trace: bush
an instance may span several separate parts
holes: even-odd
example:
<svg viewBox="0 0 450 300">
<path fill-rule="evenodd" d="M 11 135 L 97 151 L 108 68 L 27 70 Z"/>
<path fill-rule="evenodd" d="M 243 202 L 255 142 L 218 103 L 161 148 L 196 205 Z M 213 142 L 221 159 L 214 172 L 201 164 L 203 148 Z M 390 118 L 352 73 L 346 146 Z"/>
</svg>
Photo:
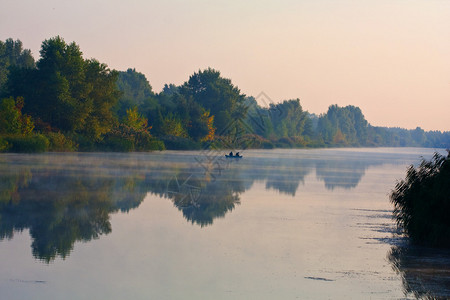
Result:
<svg viewBox="0 0 450 300">
<path fill-rule="evenodd" d="M 10 145 L 9 152 L 24 153 L 43 152 L 47 151 L 49 147 L 49 140 L 44 136 L 40 134 L 25 137 L 19 136 L 9 137 L 5 138 Z"/>
<path fill-rule="evenodd" d="M 74 145 L 76 145 L 78 149 L 78 151 L 96 151 L 98 150 L 98 146 L 96 142 L 92 139 L 86 136 L 79 134 L 74 134 L 67 137 L 67 138 L 73 141 Z"/>
<path fill-rule="evenodd" d="M 267 140 L 268 141 L 263 141 L 261 144 L 261 148 L 266 149 L 271 149 L 275 148 L 275 145 L 271 142 Z"/>
<path fill-rule="evenodd" d="M 406 234 L 411 238 L 414 243 L 435 246 L 441 246 L 450 247 L 450 219 L 448 215 L 450 211 L 450 151 L 448 150 L 448 157 L 435 153 L 431 161 L 423 160 L 417 169 L 412 165 L 408 168 L 406 179 L 398 182 L 395 188 L 390 195 L 391 202 L 395 205 L 393 213 L 398 225 L 403 228 Z"/>
<path fill-rule="evenodd" d="M 0 152 L 3 152 L 8 150 L 9 146 L 8 142 L 4 139 L 0 137 Z"/>
<path fill-rule="evenodd" d="M 185 138 L 181 137 L 168 135 L 161 138 L 163 142 L 167 149 L 174 150 L 196 150 L 201 149 L 201 143 L 196 142 L 187 138 Z"/>
<path fill-rule="evenodd" d="M 236 144 L 235 143 L 235 148 L 244 149 L 258 149 L 262 147 L 265 145 L 270 148 L 271 143 L 270 141 L 258 135 L 254 134 L 246 134 L 239 138 Z M 273 149 L 273 144 L 272 147 Z"/>
<path fill-rule="evenodd" d="M 144 132 L 137 132 L 135 135 L 135 143 L 134 141 L 136 151 L 142 151 L 161 150 L 165 150 L 165 146 L 163 142 L 153 137 L 147 132 L 143 131 Z"/>
<path fill-rule="evenodd" d="M 160 140 L 154 138 L 150 138 L 143 146 L 144 147 L 137 149 L 140 151 L 147 151 L 160 150 L 158 151 L 166 150 L 166 148 L 164 142 Z"/>
<path fill-rule="evenodd" d="M 233 145 L 233 140 L 228 136 L 216 136 L 214 140 L 208 143 L 206 147 L 204 145 L 204 148 L 219 149 L 228 149 L 233 148 L 234 144 Z"/>
<path fill-rule="evenodd" d="M 71 139 L 67 138 L 64 134 L 57 132 L 58 133 L 52 132 L 50 132 L 46 134 L 46 136 L 50 142 L 49 151 L 63 152 L 66 151 L 75 151 L 77 150 L 77 146 Z"/>
<path fill-rule="evenodd" d="M 297 136 L 293 136 L 295 137 L 291 137 L 291 139 L 293 142 L 295 147 L 301 147 L 303 148 L 307 146 L 310 142 L 310 141 L 308 137 Z"/>
<path fill-rule="evenodd" d="M 294 142 L 291 138 L 287 137 L 283 137 L 274 142 L 275 143 L 276 147 L 283 148 L 290 148 L 294 147 Z"/>
<path fill-rule="evenodd" d="M 101 149 L 105 151 L 122 152 L 131 152 L 135 150 L 134 142 L 132 140 L 124 138 L 117 136 L 107 136 L 103 141 L 102 146 L 101 144 Z"/>
</svg>

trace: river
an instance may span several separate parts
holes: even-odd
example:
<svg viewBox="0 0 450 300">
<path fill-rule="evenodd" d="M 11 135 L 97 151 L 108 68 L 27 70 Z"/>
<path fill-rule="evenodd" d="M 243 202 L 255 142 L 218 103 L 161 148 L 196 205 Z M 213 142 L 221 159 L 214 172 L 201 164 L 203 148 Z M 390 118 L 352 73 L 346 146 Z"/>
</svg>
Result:
<svg viewBox="0 0 450 300">
<path fill-rule="evenodd" d="M 0 154 L 0 299 L 350 299 L 410 299 L 431 297 L 450 297 L 450 251 L 411 246 L 394 224 L 388 194 L 405 175 L 408 164 L 419 164 L 421 157 L 431 158 L 434 149 L 412 148 L 360 148 L 346 149 L 249 150 L 242 152 L 243 159 L 225 159 L 222 152 L 206 151 L 168 151 L 148 153 L 78 153 Z"/>
</svg>

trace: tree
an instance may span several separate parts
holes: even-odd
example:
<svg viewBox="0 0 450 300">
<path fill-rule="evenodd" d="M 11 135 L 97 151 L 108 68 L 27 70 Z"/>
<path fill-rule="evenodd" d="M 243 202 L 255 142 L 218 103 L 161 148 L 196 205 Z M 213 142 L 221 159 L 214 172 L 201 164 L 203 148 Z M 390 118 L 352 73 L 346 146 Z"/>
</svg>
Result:
<svg viewBox="0 0 450 300">
<path fill-rule="evenodd" d="M 171 95 L 179 93 L 179 87 L 173 84 L 165 84 L 163 88 L 163 93 L 170 96 Z"/>
<path fill-rule="evenodd" d="M 422 146 L 424 145 L 426 141 L 426 137 L 425 133 L 423 129 L 419 127 L 416 127 L 416 129 L 411 131 L 411 137 L 414 142 L 415 142 L 417 146 Z"/>
<path fill-rule="evenodd" d="M 173 85 L 167 86 L 156 98 L 159 104 L 152 109 L 147 110 L 147 115 L 152 121 L 154 135 L 162 137 L 169 135 L 188 138 L 196 142 L 207 141 L 211 141 L 214 137 L 215 129 L 214 122 L 215 118 L 191 96 L 187 97 L 177 92 L 177 88 Z"/>
<path fill-rule="evenodd" d="M 123 121 L 124 124 L 136 130 L 147 130 L 148 128 L 148 122 L 146 118 L 141 115 L 138 111 L 137 107 L 130 109 L 127 110 L 127 113 L 125 118 Z"/>
<path fill-rule="evenodd" d="M 127 110 L 136 106 L 139 108 L 143 107 L 146 108 L 154 101 L 155 94 L 153 93 L 152 88 L 150 84 L 146 78 L 144 74 L 138 72 L 134 69 L 129 68 L 126 72 L 118 71 L 117 86 L 121 93 L 120 97 L 115 110 L 119 118 L 121 118 L 125 116 Z"/>
<path fill-rule="evenodd" d="M 269 109 L 272 122 L 275 128 L 275 131 L 278 137 L 285 137 L 302 136 L 304 132 L 305 124 L 308 119 L 307 114 L 303 110 L 299 98 L 294 100 L 286 100 L 281 103 L 275 104 L 271 104 Z"/>
<path fill-rule="evenodd" d="M 112 109 L 117 103 L 120 93 L 116 87 L 116 83 L 118 75 L 117 71 L 111 71 L 106 64 L 101 63 L 94 59 L 85 60 L 85 82 L 88 87 L 87 95 L 85 102 L 87 107 L 88 115 L 87 114 L 84 128 L 79 131 L 82 132 L 89 137 L 98 140 L 105 134 L 109 132 L 114 125 L 118 122 L 117 118 L 114 114 Z"/>
<path fill-rule="evenodd" d="M 24 104 L 24 100 L 20 97 L 15 100 L 11 97 L 9 98 L 5 98 L 0 101 L 0 134 L 7 135 L 14 135 L 29 136 L 32 132 L 34 128 L 34 124 L 30 116 L 22 113 L 22 109 Z"/>
<path fill-rule="evenodd" d="M 11 88 L 11 92 L 13 96 L 24 96 L 27 100 L 24 110 L 35 118 L 47 123 L 53 127 L 65 131 L 74 131 L 84 126 L 86 117 L 89 113 L 89 107 L 87 99 L 88 87 L 85 83 L 85 64 L 80 49 L 75 43 L 67 44 L 60 36 L 43 41 L 40 53 L 41 57 L 37 64 L 37 70 L 25 71 L 18 70 L 12 77 Z"/>
<path fill-rule="evenodd" d="M 162 119 L 161 129 L 162 127 L 162 135 L 181 137 L 187 138 L 188 136 L 186 129 L 182 124 L 181 120 L 180 120 L 176 117 L 170 114 L 166 116 Z"/>
<path fill-rule="evenodd" d="M 210 113 L 214 118 L 215 126 L 219 134 L 227 129 L 227 126 L 241 116 L 241 111 L 245 109 L 243 105 L 245 95 L 241 94 L 239 89 L 232 84 L 230 79 L 228 79 L 221 77 L 220 72 L 210 68 L 193 74 L 188 81 L 183 84 L 180 91 L 181 94 L 188 98 L 192 97 L 194 101 L 210 112 Z"/>
<path fill-rule="evenodd" d="M 185 120 L 189 136 L 195 141 L 210 141 L 214 139 L 215 130 L 214 123 L 214 116 L 211 116 L 209 111 L 206 110 L 197 103 L 191 99 L 188 102 L 188 114 Z"/>
<path fill-rule="evenodd" d="M 347 145 L 348 143 L 346 138 L 344 134 L 343 134 L 339 128 L 338 128 L 335 135 L 334 135 L 333 139 L 333 143 L 336 145 Z"/>
<path fill-rule="evenodd" d="M 24 110 L 36 119 L 41 124 L 48 124 L 48 130 L 61 131 L 65 133 L 81 134 L 95 141 L 100 140 L 105 133 L 109 132 L 117 120 L 111 110 L 116 103 L 120 94 L 116 85 L 118 72 L 109 70 L 107 66 L 94 59 L 87 60 L 83 59 L 81 50 L 75 42 L 67 44 L 60 36 L 43 41 L 40 53 L 41 57 L 37 63 L 37 70 L 17 70 L 10 75 L 10 91 L 13 96 L 24 96 L 27 100 Z"/>
<path fill-rule="evenodd" d="M 317 131 L 326 143 L 332 144 L 340 143 L 341 145 L 344 141 L 341 137 L 345 137 L 345 145 L 346 144 L 353 146 L 366 145 L 368 137 L 368 123 L 365 119 L 359 108 L 350 105 L 345 107 L 340 107 L 336 105 L 331 105 L 328 110 L 327 113 L 320 116 L 317 125 Z"/>
<path fill-rule="evenodd" d="M 24 68 L 27 69 L 35 69 L 35 62 L 30 50 L 28 49 L 23 49 L 21 40 L 14 40 L 10 38 L 4 42 L 0 40 L 0 93 L 5 93 L 6 85 L 11 69 L 17 68 L 20 69 Z"/>
</svg>

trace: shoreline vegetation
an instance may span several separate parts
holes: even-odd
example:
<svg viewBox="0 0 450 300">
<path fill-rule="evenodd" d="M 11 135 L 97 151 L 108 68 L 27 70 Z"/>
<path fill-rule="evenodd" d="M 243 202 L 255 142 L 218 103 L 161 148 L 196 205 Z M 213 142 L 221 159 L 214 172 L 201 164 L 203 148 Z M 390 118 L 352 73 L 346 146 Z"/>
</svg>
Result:
<svg viewBox="0 0 450 300">
<path fill-rule="evenodd" d="M 450 219 L 447 214 L 450 210 L 450 150 L 447 150 L 447 155 L 445 156 L 436 152 L 431 160 L 422 159 L 420 164 L 416 169 L 412 164 L 407 171 L 406 178 L 397 183 L 395 189 L 390 192 L 390 199 L 394 206 L 393 214 L 399 227 L 406 233 L 414 244 L 436 247 L 450 248 Z"/>
<path fill-rule="evenodd" d="M 222 77 L 219 71 L 210 68 L 196 72 L 182 85 L 166 84 L 160 93 L 155 93 L 144 75 L 131 68 L 126 71 L 110 70 L 107 65 L 94 59 L 85 59 L 76 42 L 66 43 L 63 38 L 57 36 L 42 42 L 39 61 L 35 61 L 29 49 L 23 49 L 22 41 L 10 39 L 0 42 L 0 152 L 90 151 L 104 151 L 127 152 L 131 151 L 220 149 L 354 147 L 417 147 L 450 148 L 450 132 L 425 131 L 419 127 L 413 130 L 371 126 L 359 108 L 351 105 L 344 107 L 331 105 L 326 113 L 318 115 L 304 111 L 298 99 L 291 99 L 263 106 L 259 105 L 268 97 L 245 96 L 229 79 Z"/>
</svg>

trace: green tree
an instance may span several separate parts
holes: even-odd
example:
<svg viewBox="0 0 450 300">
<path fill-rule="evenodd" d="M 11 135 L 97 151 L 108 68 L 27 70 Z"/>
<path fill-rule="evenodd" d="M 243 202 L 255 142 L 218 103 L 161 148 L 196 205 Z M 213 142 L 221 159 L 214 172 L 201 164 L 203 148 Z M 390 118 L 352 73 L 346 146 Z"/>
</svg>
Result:
<svg viewBox="0 0 450 300">
<path fill-rule="evenodd" d="M 307 114 L 303 110 L 300 103 L 300 99 L 296 99 L 286 101 L 286 100 L 281 103 L 277 104 L 271 104 L 269 109 L 272 122 L 275 128 L 275 131 L 278 137 L 285 137 L 302 136 L 304 133 L 305 124 L 308 119 Z"/>
<path fill-rule="evenodd" d="M 174 116 L 169 114 L 162 119 L 162 124 L 161 126 L 162 130 L 162 134 L 165 135 L 179 137 L 184 137 L 184 138 L 188 137 L 188 135 L 186 131 L 186 129 L 182 124 L 181 120 L 180 120 Z"/>
<path fill-rule="evenodd" d="M 20 97 L 15 100 L 11 97 L 9 98 L 5 98 L 0 101 L 0 134 L 7 135 L 16 135 L 27 136 L 31 135 L 34 128 L 34 124 L 30 116 L 22 113 L 22 109 L 24 104 L 24 100 Z"/>
<path fill-rule="evenodd" d="M 13 39 L 9 38 L 4 42 L 0 40 L 0 94 L 5 93 L 6 85 L 11 69 L 16 68 L 35 69 L 35 62 L 30 50 L 26 49 L 23 49 L 22 42 L 19 40 L 14 41 Z"/>
<path fill-rule="evenodd" d="M 127 109 L 126 116 L 123 121 L 124 124 L 136 130 L 147 130 L 148 128 L 148 120 L 139 113 L 137 107 L 135 107 L 131 109 Z"/>
<path fill-rule="evenodd" d="M 75 43 L 67 44 L 60 36 L 43 41 L 40 53 L 41 57 L 37 64 L 37 70 L 19 70 L 12 76 L 10 87 L 13 96 L 24 96 L 27 100 L 24 110 L 35 118 L 49 124 L 53 127 L 65 131 L 74 131 L 81 128 L 85 125 L 86 118 L 89 113 L 89 104 L 87 100 L 88 87 L 85 83 L 85 64 L 80 49 Z"/>
<path fill-rule="evenodd" d="M 326 114 L 321 115 L 318 120 L 317 127 L 317 132 L 322 139 L 328 144 L 335 144 L 355 146 L 366 145 L 368 137 L 368 124 L 359 108 L 352 106 L 340 107 L 336 105 L 331 105 Z"/>
<path fill-rule="evenodd" d="M 41 57 L 37 63 L 37 70 L 17 70 L 12 73 L 9 80 L 10 91 L 13 96 L 24 96 L 27 100 L 24 110 L 36 119 L 37 123 L 46 125 L 39 128 L 73 134 L 81 134 L 92 141 L 99 141 L 117 122 L 117 117 L 113 114 L 112 109 L 118 100 L 119 94 L 116 83 L 118 75 L 116 71 L 112 71 L 105 65 L 94 59 L 87 60 L 83 59 L 81 50 L 75 42 L 67 44 L 60 36 L 43 41 L 40 53 Z"/>
<path fill-rule="evenodd" d="M 209 111 L 207 110 L 191 97 L 187 97 L 177 92 L 178 88 L 173 85 L 167 86 L 161 93 L 156 96 L 158 103 L 153 109 L 147 110 L 147 116 L 151 116 L 154 135 L 162 137 L 168 135 L 178 136 L 188 138 L 196 142 L 203 141 L 209 141 L 213 139 L 215 131 L 214 120 L 214 116 L 211 116 Z M 174 131 L 176 135 L 169 133 Z"/>
<path fill-rule="evenodd" d="M 214 124 L 219 134 L 227 130 L 227 126 L 240 117 L 245 108 L 243 104 L 246 95 L 241 94 L 240 90 L 231 83 L 231 80 L 221 77 L 220 72 L 213 69 L 209 68 L 194 74 L 185 82 L 181 88 L 180 93 L 187 98 L 192 97 L 194 101 L 210 112 L 211 115 L 214 116 Z"/>
<path fill-rule="evenodd" d="M 117 86 L 121 93 L 121 95 L 117 104 L 115 110 L 119 118 L 123 118 L 126 114 L 127 109 L 130 109 L 136 106 L 141 109 L 149 109 L 154 108 L 156 104 L 155 95 L 150 84 L 144 74 L 138 72 L 134 69 L 129 68 L 126 72 L 118 71 Z"/>
<path fill-rule="evenodd" d="M 106 64 L 101 63 L 94 59 L 85 60 L 85 82 L 88 87 L 87 96 L 85 100 L 89 114 L 85 118 L 85 125 L 81 132 L 93 139 L 98 140 L 105 134 L 109 132 L 114 125 L 118 122 L 117 118 L 113 112 L 113 108 L 117 103 L 120 93 L 117 88 L 116 84 L 118 73 L 109 69 Z"/>
</svg>

